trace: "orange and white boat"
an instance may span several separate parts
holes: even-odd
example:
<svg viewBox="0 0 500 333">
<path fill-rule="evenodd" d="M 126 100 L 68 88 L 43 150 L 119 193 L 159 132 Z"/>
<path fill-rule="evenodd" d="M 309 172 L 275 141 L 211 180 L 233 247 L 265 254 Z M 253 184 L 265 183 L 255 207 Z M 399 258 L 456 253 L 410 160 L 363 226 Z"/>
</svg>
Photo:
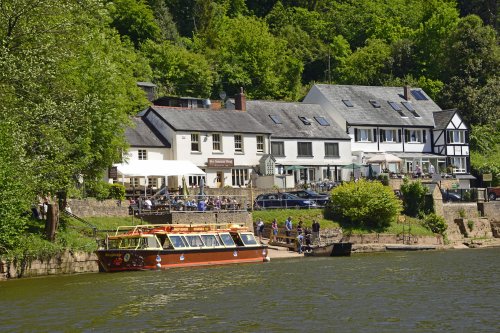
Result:
<svg viewBox="0 0 500 333">
<path fill-rule="evenodd" d="M 257 262 L 269 261 L 267 246 L 259 243 L 252 232 L 246 227 L 238 225 L 203 224 L 199 225 L 173 224 L 163 225 L 143 225 L 118 227 L 114 235 L 108 235 L 100 247 L 96 252 L 101 270 L 107 272 L 138 270 L 165 269 L 179 267 Z"/>
</svg>

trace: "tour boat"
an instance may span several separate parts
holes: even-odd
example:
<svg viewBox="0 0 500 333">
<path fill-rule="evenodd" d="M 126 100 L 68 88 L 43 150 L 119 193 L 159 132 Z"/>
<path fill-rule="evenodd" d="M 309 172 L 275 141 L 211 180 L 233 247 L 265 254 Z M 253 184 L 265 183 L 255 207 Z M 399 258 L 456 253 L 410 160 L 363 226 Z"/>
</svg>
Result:
<svg viewBox="0 0 500 333">
<path fill-rule="evenodd" d="M 107 272 L 160 269 L 194 266 L 257 262 L 269 261 L 267 246 L 259 243 L 247 227 L 234 224 L 230 225 L 210 224 L 195 225 L 177 224 L 167 224 L 163 225 L 143 225 L 118 227 L 114 235 L 108 235 L 96 252 L 101 270 Z"/>
</svg>

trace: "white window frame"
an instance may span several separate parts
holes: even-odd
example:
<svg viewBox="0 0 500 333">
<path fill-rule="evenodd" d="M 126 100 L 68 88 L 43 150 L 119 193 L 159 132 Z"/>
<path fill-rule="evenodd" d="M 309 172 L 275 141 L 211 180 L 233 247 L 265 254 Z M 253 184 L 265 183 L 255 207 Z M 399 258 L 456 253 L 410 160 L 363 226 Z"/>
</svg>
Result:
<svg viewBox="0 0 500 333">
<path fill-rule="evenodd" d="M 422 130 L 410 129 L 409 130 L 409 141 L 406 143 L 422 143 Z"/>
<path fill-rule="evenodd" d="M 148 187 L 157 188 L 158 188 L 158 178 L 154 177 L 149 177 L 148 180 Z"/>
<path fill-rule="evenodd" d="M 191 152 L 199 152 L 201 151 L 200 142 L 200 134 L 198 133 L 191 133 Z"/>
<path fill-rule="evenodd" d="M 373 133 L 373 129 L 370 129 L 358 128 L 358 137 L 359 141 L 357 142 L 373 142 L 373 138 L 372 137 Z"/>
<path fill-rule="evenodd" d="M 147 157 L 147 150 L 145 149 L 139 149 L 138 152 L 138 160 L 145 160 L 149 159 Z"/>
<path fill-rule="evenodd" d="M 265 148 L 264 141 L 264 136 L 262 135 L 257 135 L 256 138 L 256 148 L 258 153 L 264 153 L 264 146 Z"/>
<path fill-rule="evenodd" d="M 223 151 L 222 148 L 221 134 L 219 133 L 212 133 L 212 145 L 213 151 L 217 152 L 221 152 Z"/>
<path fill-rule="evenodd" d="M 398 141 L 398 133 L 396 129 L 382 129 L 384 130 L 384 134 L 383 141 L 381 142 L 390 143 L 397 143 Z M 392 138 L 387 138 L 390 136 L 392 136 Z"/>
<path fill-rule="evenodd" d="M 243 135 L 241 134 L 235 134 L 234 137 L 234 143 L 235 153 L 243 153 L 244 151 L 243 139 Z"/>
<path fill-rule="evenodd" d="M 453 172 L 456 173 L 465 173 L 466 171 L 466 158 L 464 157 L 450 157 L 451 159 L 451 163 L 453 167 Z"/>
<path fill-rule="evenodd" d="M 453 144 L 465 144 L 465 131 L 463 130 L 448 130 L 448 143 Z"/>
<path fill-rule="evenodd" d="M 244 186 L 248 183 L 249 179 L 249 173 L 247 168 L 234 168 L 231 170 L 232 178 L 232 185 L 235 186 Z"/>
</svg>

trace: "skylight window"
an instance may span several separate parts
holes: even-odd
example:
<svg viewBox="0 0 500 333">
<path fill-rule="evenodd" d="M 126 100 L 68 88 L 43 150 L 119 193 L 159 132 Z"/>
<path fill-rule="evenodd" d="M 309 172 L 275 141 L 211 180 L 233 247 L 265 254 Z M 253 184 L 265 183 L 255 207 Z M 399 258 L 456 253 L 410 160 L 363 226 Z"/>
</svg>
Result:
<svg viewBox="0 0 500 333">
<path fill-rule="evenodd" d="M 305 117 L 303 116 L 299 116 L 299 119 L 306 125 L 311 125 L 311 121 Z"/>
<path fill-rule="evenodd" d="M 269 116 L 273 121 L 276 124 L 282 124 L 282 122 L 279 116 L 275 115 L 269 115 Z"/>
<path fill-rule="evenodd" d="M 348 99 L 343 99 L 342 102 L 348 107 L 352 107 L 354 106 L 350 100 Z"/>
<path fill-rule="evenodd" d="M 402 117 L 406 117 L 400 105 L 396 102 L 391 101 L 387 101 L 388 103 L 394 110 L 398 112 L 398 114 Z"/>
<path fill-rule="evenodd" d="M 411 90 L 411 94 L 415 97 L 416 100 L 428 100 L 428 99 L 421 90 Z"/>
<path fill-rule="evenodd" d="M 403 101 L 402 103 L 408 111 L 409 111 L 416 117 L 420 117 L 420 116 L 416 111 L 412 104 L 409 102 Z"/>
<path fill-rule="evenodd" d="M 323 117 L 317 116 L 319 117 L 314 117 L 317 122 L 321 125 L 324 126 L 328 126 L 330 125 L 328 121 Z"/>
<path fill-rule="evenodd" d="M 369 101 L 374 108 L 380 108 L 381 106 L 379 102 L 375 100 L 371 100 Z"/>
</svg>

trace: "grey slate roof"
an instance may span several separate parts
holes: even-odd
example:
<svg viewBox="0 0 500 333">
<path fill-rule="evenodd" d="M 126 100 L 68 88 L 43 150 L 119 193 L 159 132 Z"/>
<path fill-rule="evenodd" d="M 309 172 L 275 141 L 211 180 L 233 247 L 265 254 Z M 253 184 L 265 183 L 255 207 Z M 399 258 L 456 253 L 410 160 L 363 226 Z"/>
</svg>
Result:
<svg viewBox="0 0 500 333">
<path fill-rule="evenodd" d="M 246 112 L 235 110 L 221 110 L 199 109 L 193 109 L 179 108 L 155 106 L 151 106 L 149 110 L 157 114 L 176 131 L 195 131 L 218 132 L 245 133 L 264 134 L 268 134 L 271 132 Z"/>
<path fill-rule="evenodd" d="M 246 106 L 247 112 L 270 131 L 275 138 L 303 138 L 326 139 L 350 140 L 350 137 L 340 128 L 320 105 L 315 104 L 267 101 L 247 101 Z M 330 126 L 321 126 L 314 117 L 324 117 Z M 276 124 L 270 117 L 270 115 L 278 115 L 283 124 Z M 306 125 L 299 119 L 299 115 L 305 117 L 310 121 L 311 125 Z"/>
<path fill-rule="evenodd" d="M 443 111 L 435 112 L 433 113 L 435 125 L 435 129 L 445 129 L 452 119 L 454 115 L 456 112 L 456 110 L 447 110 Z"/>
<path fill-rule="evenodd" d="M 133 147 L 154 147 L 171 148 L 171 145 L 169 141 L 151 126 L 147 122 L 146 120 L 140 117 L 132 117 L 133 127 L 128 127 L 125 131 L 125 135 L 128 143 Z"/>
<path fill-rule="evenodd" d="M 408 126 L 423 127 L 434 127 L 434 123 L 433 112 L 441 110 L 439 106 L 419 88 L 412 87 L 411 90 L 421 91 L 428 99 L 426 100 L 416 100 L 412 94 L 410 101 L 421 118 L 416 117 L 399 102 L 405 101 L 404 95 L 404 87 L 365 86 L 343 85 L 331 85 L 319 84 L 315 86 L 329 101 L 334 109 L 339 112 L 350 125 Z M 388 104 L 388 101 L 397 102 L 407 117 L 403 117 Z M 381 108 L 375 108 L 370 104 L 370 100 L 375 100 L 379 102 Z M 349 108 L 343 103 L 342 99 L 347 99 L 351 101 L 354 106 Z"/>
</svg>

